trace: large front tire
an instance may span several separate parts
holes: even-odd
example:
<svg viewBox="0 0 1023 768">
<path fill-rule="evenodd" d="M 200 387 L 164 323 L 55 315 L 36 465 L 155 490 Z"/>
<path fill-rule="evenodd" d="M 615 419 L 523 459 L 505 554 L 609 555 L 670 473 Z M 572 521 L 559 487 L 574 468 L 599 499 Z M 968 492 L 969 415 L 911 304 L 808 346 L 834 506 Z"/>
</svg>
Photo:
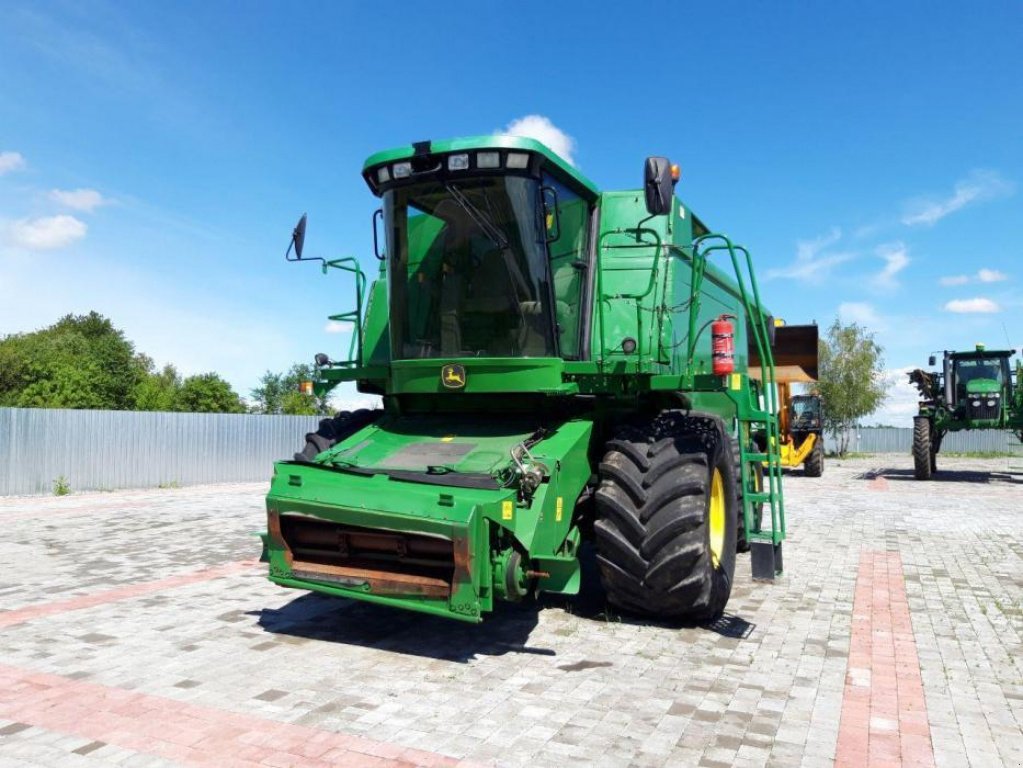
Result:
<svg viewBox="0 0 1023 768">
<path fill-rule="evenodd" d="M 804 474 L 808 477 L 821 477 L 824 469 L 824 449 L 822 435 L 816 435 L 814 444 L 809 454 L 804 461 Z"/>
<path fill-rule="evenodd" d="M 932 446 L 932 430 L 930 418 L 919 416 L 914 418 L 913 446 L 912 450 L 914 461 L 915 478 L 919 480 L 927 480 L 931 478 L 935 468 L 935 452 Z"/>
<path fill-rule="evenodd" d="M 665 436 L 665 424 L 672 424 L 675 414 L 669 411 L 645 429 L 630 428 L 611 441 L 600 467 L 601 481 L 595 495 L 596 512 L 595 533 L 598 562 L 609 603 L 622 610 L 659 619 L 714 620 L 723 613 L 731 591 L 734 574 L 738 515 L 735 488 L 735 467 L 728 444 L 716 431 Z"/>
<path fill-rule="evenodd" d="M 302 450 L 294 454 L 294 462 L 310 463 L 319 454 L 327 450 L 365 426 L 377 420 L 383 414 L 381 410 L 360 409 L 353 412 L 341 411 L 335 417 L 321 420 L 317 432 L 306 433 L 306 443 Z"/>
</svg>

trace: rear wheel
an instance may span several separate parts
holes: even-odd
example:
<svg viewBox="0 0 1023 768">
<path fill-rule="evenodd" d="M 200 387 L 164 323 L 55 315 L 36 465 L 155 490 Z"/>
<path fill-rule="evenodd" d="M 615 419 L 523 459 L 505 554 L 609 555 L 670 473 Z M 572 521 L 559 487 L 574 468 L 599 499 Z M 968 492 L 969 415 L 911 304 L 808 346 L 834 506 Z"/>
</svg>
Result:
<svg viewBox="0 0 1023 768">
<path fill-rule="evenodd" d="M 816 434 L 814 446 L 804 462 L 804 474 L 809 477 L 821 477 L 823 473 L 825 457 L 822 436 Z"/>
<path fill-rule="evenodd" d="M 696 435 L 677 430 L 687 422 L 708 420 L 689 419 L 676 412 L 666 412 L 646 428 L 628 428 L 611 441 L 600 467 L 601 481 L 595 495 L 596 511 L 595 534 L 598 562 L 609 603 L 623 610 L 657 618 L 684 618 L 698 622 L 719 618 L 729 598 L 734 574 L 738 515 L 734 461 L 728 446 L 715 428 Z"/>
<path fill-rule="evenodd" d="M 302 450 L 294 454 L 294 461 L 306 463 L 310 463 L 319 454 L 329 449 L 342 440 L 379 418 L 383 411 L 379 410 L 360 409 L 353 412 L 341 411 L 335 417 L 321 420 L 317 432 L 306 433 L 306 444 Z"/>
<path fill-rule="evenodd" d="M 923 416 L 914 417 L 913 446 L 912 450 L 914 461 L 915 477 L 919 480 L 925 480 L 930 479 L 936 467 L 936 454 L 932 447 L 932 430 L 930 418 Z"/>
</svg>

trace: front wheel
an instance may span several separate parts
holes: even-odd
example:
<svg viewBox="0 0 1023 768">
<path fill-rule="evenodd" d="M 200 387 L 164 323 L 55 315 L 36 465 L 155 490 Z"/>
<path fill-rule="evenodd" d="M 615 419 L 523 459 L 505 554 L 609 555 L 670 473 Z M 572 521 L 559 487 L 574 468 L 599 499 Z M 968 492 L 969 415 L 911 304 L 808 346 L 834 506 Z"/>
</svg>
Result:
<svg viewBox="0 0 1023 768">
<path fill-rule="evenodd" d="M 823 473 L 825 459 L 823 441 L 821 435 L 816 435 L 814 445 L 804 462 L 804 474 L 808 477 L 821 477 Z"/>
<path fill-rule="evenodd" d="M 629 428 L 610 441 L 600 468 L 601 481 L 595 495 L 596 517 L 594 528 L 601 576 L 609 603 L 623 610 L 656 618 L 710 621 L 720 617 L 730 595 L 735 565 L 738 521 L 734 463 L 727 441 L 723 445 L 717 431 L 704 431 L 698 435 L 672 431 L 672 426 L 686 419 L 677 412 L 665 412 L 646 428 Z"/>
<path fill-rule="evenodd" d="M 936 453 L 932 446 L 932 428 L 930 418 L 923 416 L 914 417 L 913 446 L 912 450 L 914 461 L 915 478 L 919 480 L 927 480 L 931 478 L 936 466 Z"/>
</svg>

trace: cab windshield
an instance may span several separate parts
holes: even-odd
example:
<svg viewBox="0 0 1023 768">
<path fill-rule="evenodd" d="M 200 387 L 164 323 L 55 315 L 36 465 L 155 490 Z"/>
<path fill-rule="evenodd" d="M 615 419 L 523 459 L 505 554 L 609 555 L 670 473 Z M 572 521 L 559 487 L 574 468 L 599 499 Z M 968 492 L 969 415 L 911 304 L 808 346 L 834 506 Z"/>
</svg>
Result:
<svg viewBox="0 0 1023 768">
<path fill-rule="evenodd" d="M 432 180 L 387 191 L 382 197 L 387 241 L 392 349 L 397 359 L 479 357 L 540 357 L 557 355 L 549 267 L 539 182 L 533 178 L 514 176 L 493 176 L 455 181 Z"/>
<path fill-rule="evenodd" d="M 1007 358 L 991 358 L 958 359 L 955 363 L 955 373 L 958 385 L 958 393 L 961 398 L 967 394 L 969 382 L 977 380 L 993 380 L 1001 387 L 1009 380 L 1008 363 Z"/>
</svg>

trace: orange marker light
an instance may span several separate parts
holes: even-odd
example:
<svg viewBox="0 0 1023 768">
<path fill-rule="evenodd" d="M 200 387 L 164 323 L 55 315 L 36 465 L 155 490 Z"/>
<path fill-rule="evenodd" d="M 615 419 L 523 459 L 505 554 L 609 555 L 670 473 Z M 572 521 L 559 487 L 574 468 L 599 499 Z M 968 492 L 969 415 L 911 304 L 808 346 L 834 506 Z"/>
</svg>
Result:
<svg viewBox="0 0 1023 768">
<path fill-rule="evenodd" d="M 301 381 L 299 385 L 299 390 L 301 394 L 308 395 L 313 395 L 313 382 L 307 380 L 305 381 Z"/>
<path fill-rule="evenodd" d="M 672 164 L 670 169 L 672 181 L 677 183 L 679 181 L 681 174 L 681 170 L 679 164 Z"/>
</svg>

